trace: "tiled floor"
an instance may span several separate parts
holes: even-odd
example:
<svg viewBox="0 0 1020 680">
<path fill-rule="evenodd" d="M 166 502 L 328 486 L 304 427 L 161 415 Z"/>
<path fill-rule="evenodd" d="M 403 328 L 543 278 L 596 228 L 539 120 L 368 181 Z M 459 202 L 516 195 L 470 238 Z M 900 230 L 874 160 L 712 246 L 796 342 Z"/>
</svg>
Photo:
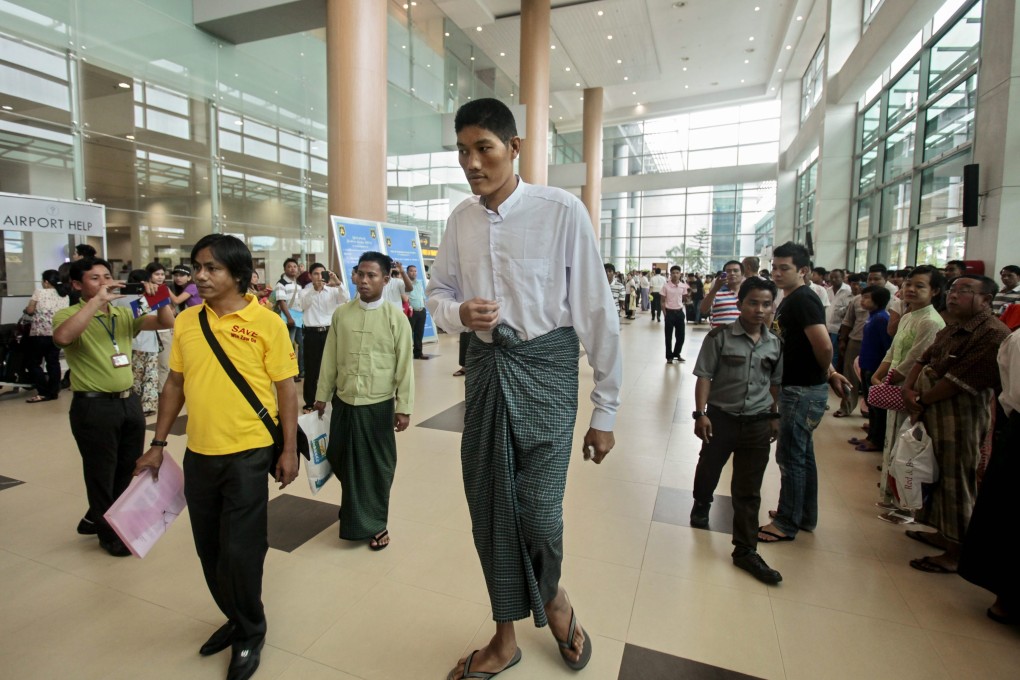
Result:
<svg viewBox="0 0 1020 680">
<path fill-rule="evenodd" d="M 625 373 L 616 449 L 601 467 L 574 458 L 566 493 L 564 582 L 592 639 L 595 656 L 581 676 L 590 680 L 776 678 L 803 679 L 1015 678 L 1020 676 L 1020 631 L 991 623 L 983 614 L 992 596 L 956 577 L 924 574 L 906 566 L 926 548 L 901 536 L 903 530 L 875 519 L 876 454 L 856 453 L 845 443 L 862 421 L 827 417 L 816 435 L 821 492 L 819 528 L 792 543 L 761 547 L 766 560 L 785 575 L 781 586 L 768 588 L 730 565 L 728 466 L 723 475 L 708 531 L 690 529 L 686 521 L 699 445 L 692 432 L 694 358 L 707 328 L 689 326 L 685 365 L 664 365 L 662 327 L 644 316 L 623 326 Z M 378 553 L 337 539 L 338 484 L 332 480 L 314 500 L 303 478 L 282 493 L 271 487 L 271 548 L 267 557 L 264 594 L 270 629 L 258 678 L 290 680 L 441 679 L 461 655 L 486 643 L 492 631 L 485 585 L 475 556 L 460 475 L 458 418 L 463 408 L 463 379 L 455 377 L 458 338 L 443 336 L 430 361 L 416 363 L 418 393 L 412 427 L 398 436 L 399 462 L 391 503 L 391 547 Z M 78 455 L 67 426 L 68 396 L 31 406 L 18 395 L 1 398 L 0 503 L 0 677 L 23 679 L 212 679 L 225 677 L 228 654 L 202 659 L 196 649 L 223 620 L 206 591 L 186 520 L 179 521 L 144 560 L 111 558 L 73 529 L 86 506 Z M 538 680 L 576 677 L 561 662 L 549 632 L 524 622 L 517 627 L 524 660 L 500 678 Z M 589 416 L 590 369 L 582 358 L 578 443 Z M 762 520 L 778 498 L 779 470 L 770 463 L 763 491 Z M 180 461 L 185 443 L 181 420 L 168 450 Z"/>
</svg>

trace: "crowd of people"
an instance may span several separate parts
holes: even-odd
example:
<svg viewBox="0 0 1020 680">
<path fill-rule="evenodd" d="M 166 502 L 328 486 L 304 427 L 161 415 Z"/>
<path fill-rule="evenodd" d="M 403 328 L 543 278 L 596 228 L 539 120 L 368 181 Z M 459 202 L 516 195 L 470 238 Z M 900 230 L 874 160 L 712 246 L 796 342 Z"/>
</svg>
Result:
<svg viewBox="0 0 1020 680">
<path fill-rule="evenodd" d="M 414 359 L 428 359 L 421 349 L 426 307 L 444 332 L 460 334 L 466 401 L 460 459 L 474 542 L 490 598 L 496 631 L 488 644 L 456 662 L 447 680 L 492 676 L 522 661 L 513 622 L 530 618 L 549 629 L 566 666 L 578 670 L 588 663 L 594 648 L 561 581 L 564 495 L 577 409 L 579 349 L 593 369 L 592 418 L 581 442 L 585 460 L 600 464 L 615 446 L 614 427 L 622 380 L 621 321 L 643 311 L 664 328 L 666 365 L 681 364 L 687 324 L 711 324 L 694 364 L 694 432 L 702 443 L 694 481 L 691 527 L 709 528 L 714 492 L 732 455 L 733 564 L 766 584 L 778 585 L 783 577 L 760 557 L 757 544 L 795 541 L 800 532 L 819 530 L 818 478 L 813 435 L 829 408 L 829 389 L 838 397 L 837 419 L 867 414 L 867 422 L 850 443 L 860 453 L 875 452 L 884 519 L 932 528 L 905 534 L 941 551 L 910 563 L 924 572 L 959 573 L 997 595 L 987 614 L 998 622 L 1017 623 L 1020 608 L 1001 533 L 1009 476 L 1015 467 L 1020 403 L 1020 337 L 1004 324 L 1020 301 L 1020 268 L 1010 265 L 999 272 L 1003 287 L 959 262 L 891 271 L 878 263 L 857 274 L 813 266 L 807 247 L 791 242 L 775 247 L 770 272 L 754 257 L 729 261 L 713 276 L 685 273 L 676 265 L 623 275 L 602 261 L 585 207 L 566 191 L 527 184 L 513 172 L 520 145 L 512 113 L 497 100 L 481 99 L 462 106 L 455 118 L 459 158 L 474 196 L 453 210 L 429 280 L 382 253 L 365 252 L 352 272 L 350 292 L 339 274 L 316 262 L 306 272 L 291 258 L 274 286 L 261 285 L 248 248 L 236 237 L 214 233 L 197 241 L 187 265 L 172 268 L 169 304 L 138 308 L 122 295 L 110 263 L 85 250 L 61 271 L 48 270 L 31 304 L 38 393 L 30 402 L 54 399 L 59 392 L 61 348 L 70 368 L 70 425 L 81 454 L 89 509 L 77 526 L 114 557 L 130 554 L 103 516 L 134 475 L 147 471 L 158 480 L 168 436 L 182 409 L 188 407 L 185 489 L 195 544 L 210 593 L 227 620 L 199 650 L 205 656 L 232 649 L 227 680 L 244 680 L 256 672 L 267 629 L 261 594 L 267 535 L 268 473 L 284 488 L 298 476 L 298 413 L 330 415 L 327 458 L 342 487 L 339 536 L 380 551 L 389 545 L 388 510 L 397 457 L 396 434 L 408 428 L 414 407 Z M 925 424 L 940 471 L 920 510 L 905 511 L 887 480 L 898 431 L 908 422 Z M 778 506 L 759 524 L 762 485 L 773 442 L 782 479 Z M 127 274 L 152 299 L 165 290 L 166 268 L 157 262 Z M 871 396 L 870 386 L 898 389 L 902 406 L 885 410 Z M 144 446 L 145 416 L 157 413 L 153 440 Z"/>
</svg>

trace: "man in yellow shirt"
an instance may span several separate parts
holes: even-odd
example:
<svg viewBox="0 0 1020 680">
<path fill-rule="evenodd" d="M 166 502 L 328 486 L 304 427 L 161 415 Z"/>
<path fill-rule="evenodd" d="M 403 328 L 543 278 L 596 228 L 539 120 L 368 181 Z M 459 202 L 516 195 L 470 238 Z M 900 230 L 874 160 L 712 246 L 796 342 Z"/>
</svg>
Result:
<svg viewBox="0 0 1020 680">
<path fill-rule="evenodd" d="M 254 269 L 250 252 L 239 239 L 218 233 L 203 237 L 192 249 L 194 278 L 205 304 L 187 309 L 177 317 L 170 361 L 170 372 L 161 397 L 155 433 L 150 449 L 137 461 L 136 474 L 147 468 L 158 474 L 168 433 L 184 404 L 188 403 L 187 446 L 184 461 L 185 491 L 196 548 L 211 595 L 228 620 L 199 650 L 205 656 L 233 647 L 227 680 L 247 680 L 257 671 L 267 625 L 261 598 L 263 567 L 268 548 L 267 527 L 268 486 L 264 477 L 271 472 L 282 488 L 297 478 L 298 464 L 296 451 L 297 399 L 293 378 L 299 371 L 287 328 L 279 316 L 259 304 L 255 296 L 246 292 Z M 230 378 L 213 352 L 201 328 L 200 314 L 205 312 L 213 336 L 260 401 L 282 431 L 282 451 L 273 469 L 274 436 Z"/>
</svg>

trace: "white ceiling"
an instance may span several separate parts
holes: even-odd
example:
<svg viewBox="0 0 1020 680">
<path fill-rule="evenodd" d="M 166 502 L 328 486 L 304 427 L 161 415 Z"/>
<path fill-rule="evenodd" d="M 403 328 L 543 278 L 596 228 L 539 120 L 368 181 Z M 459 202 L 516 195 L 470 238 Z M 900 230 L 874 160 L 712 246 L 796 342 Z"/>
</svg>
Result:
<svg viewBox="0 0 1020 680">
<path fill-rule="evenodd" d="M 551 25 L 551 118 L 562 131 L 580 127 L 583 88 L 604 87 L 604 121 L 617 122 L 715 105 L 721 102 L 746 101 L 776 97 L 787 72 L 798 78 L 821 38 L 825 3 L 806 0 L 552 0 Z M 520 0 L 447 0 L 439 5 L 470 37 L 514 82 L 519 82 Z"/>
</svg>

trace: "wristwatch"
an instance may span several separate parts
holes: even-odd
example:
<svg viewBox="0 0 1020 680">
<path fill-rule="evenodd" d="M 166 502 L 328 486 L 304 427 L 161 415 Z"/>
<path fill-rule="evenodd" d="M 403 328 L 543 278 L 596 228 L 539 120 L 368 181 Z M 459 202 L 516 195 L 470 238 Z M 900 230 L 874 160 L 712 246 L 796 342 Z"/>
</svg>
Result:
<svg viewBox="0 0 1020 680">
<path fill-rule="evenodd" d="M 150 447 L 160 447 L 165 448 L 168 444 L 168 442 L 164 440 L 153 439 L 150 443 Z"/>
<path fill-rule="evenodd" d="M 696 420 L 697 419 L 704 416 L 707 416 L 707 408 L 706 410 L 700 411 L 696 410 L 692 412 L 692 418 Z"/>
</svg>

